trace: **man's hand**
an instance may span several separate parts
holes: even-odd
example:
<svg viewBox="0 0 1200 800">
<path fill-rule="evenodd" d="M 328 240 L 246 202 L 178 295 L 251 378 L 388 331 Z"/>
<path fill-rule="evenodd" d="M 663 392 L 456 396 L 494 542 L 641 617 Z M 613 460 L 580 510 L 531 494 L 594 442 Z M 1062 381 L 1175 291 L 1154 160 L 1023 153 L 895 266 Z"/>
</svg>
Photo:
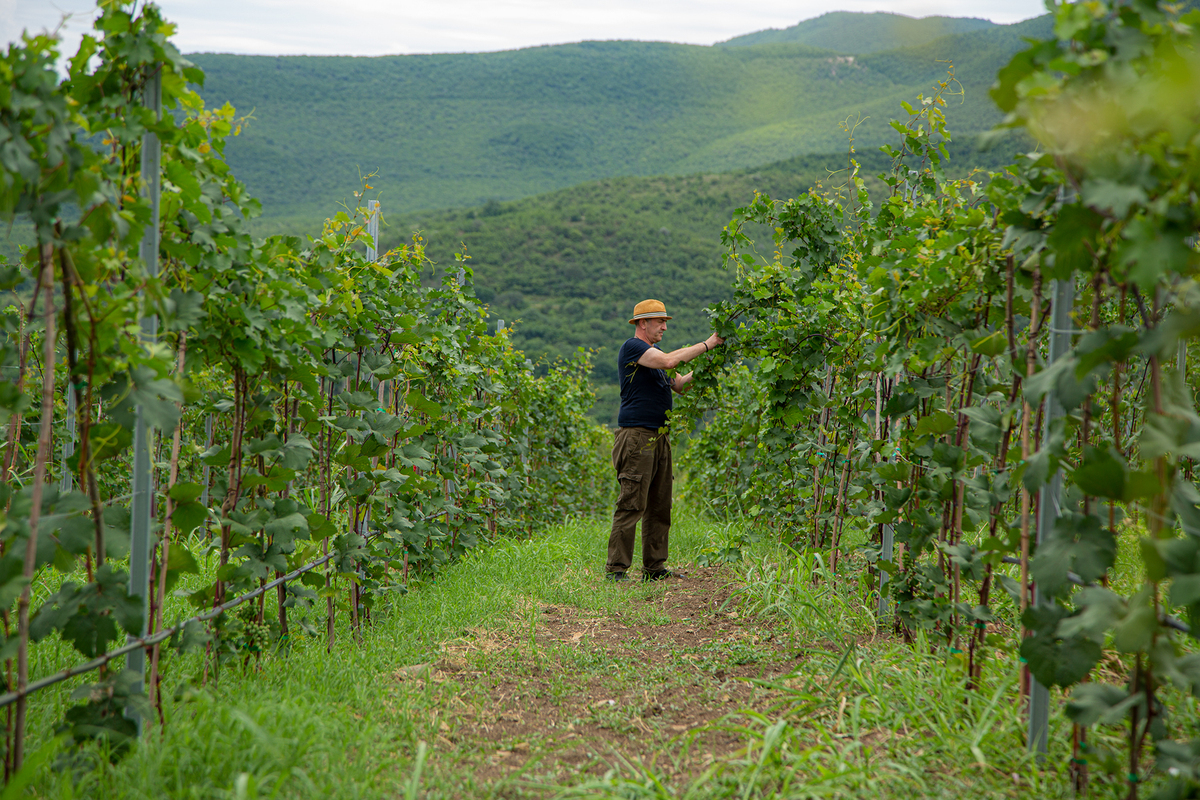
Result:
<svg viewBox="0 0 1200 800">
<path fill-rule="evenodd" d="M 715 333 L 712 333 L 705 342 L 710 350 L 724 343 L 725 340 L 720 337 Z"/>
</svg>

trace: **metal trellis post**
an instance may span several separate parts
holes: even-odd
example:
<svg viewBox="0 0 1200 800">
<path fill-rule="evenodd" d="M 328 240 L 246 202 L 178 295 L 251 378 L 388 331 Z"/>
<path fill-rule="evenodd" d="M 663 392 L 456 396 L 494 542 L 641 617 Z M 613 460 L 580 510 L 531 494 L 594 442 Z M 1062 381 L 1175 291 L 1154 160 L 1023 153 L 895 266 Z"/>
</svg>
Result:
<svg viewBox="0 0 1200 800">
<path fill-rule="evenodd" d="M 880 558 L 880 563 L 887 562 L 891 564 L 893 560 L 894 538 L 894 528 L 892 524 L 883 524 L 881 533 L 882 543 Z M 878 606 L 877 613 L 881 621 L 889 612 L 889 603 L 887 593 L 887 586 L 889 579 L 889 575 L 887 571 L 880 569 Z"/>
<path fill-rule="evenodd" d="M 202 480 L 203 488 L 202 492 L 201 503 L 204 507 L 208 508 L 210 489 L 210 473 L 211 467 L 206 463 L 202 469 Z M 205 446 L 206 450 L 211 449 L 213 442 L 213 416 L 210 412 L 206 417 L 205 428 Z"/>
<path fill-rule="evenodd" d="M 150 446 L 151 432 L 143 406 L 137 406 L 134 437 L 133 490 L 131 513 L 130 594 L 142 598 L 142 626 L 139 637 L 147 636 L 149 621 L 149 583 L 154 482 Z M 141 173 L 151 208 L 151 219 L 143 237 L 140 253 L 148 278 L 157 276 L 158 271 L 161 146 L 156 134 L 146 133 L 142 140 Z M 144 105 L 155 113 L 156 118 L 161 118 L 161 67 L 155 64 L 147 76 L 143 98 Z M 140 648 L 129 652 L 126 667 L 137 674 L 134 691 L 144 692 L 145 650 Z M 141 319 L 143 341 L 149 345 L 157 338 L 158 320 L 156 315 L 150 314 Z M 136 722 L 140 733 L 143 723 L 141 716 L 128 709 L 126 713 Z"/>
<path fill-rule="evenodd" d="M 75 394 L 71 385 L 74 377 L 68 374 L 66 412 L 66 431 L 62 445 L 60 492 L 64 494 L 71 491 L 74 485 L 73 474 L 67 463 L 68 459 L 74 454 L 76 447 L 76 405 Z"/>
<path fill-rule="evenodd" d="M 1052 281 L 1053 308 L 1049 348 L 1049 366 L 1065 355 L 1071 346 L 1071 312 L 1074 301 L 1074 278 Z M 1033 677 L 1031 685 L 1029 713 L 1028 746 L 1040 754 L 1046 753 L 1048 741 L 1049 690 Z M 1051 531 L 1060 513 L 1060 501 L 1063 479 L 1060 468 L 1040 490 L 1039 497 L 1036 538 L 1036 543 L 1039 547 Z M 1048 444 L 1052 425 L 1065 414 L 1053 386 L 1046 395 L 1046 410 L 1042 442 Z M 1032 603 L 1036 606 L 1048 602 L 1035 583 Z"/>
<path fill-rule="evenodd" d="M 367 208 L 368 208 L 367 231 L 371 238 L 372 244 L 367 247 L 367 260 L 373 262 L 378 259 L 378 246 L 380 202 L 377 200 L 368 201 Z"/>
</svg>

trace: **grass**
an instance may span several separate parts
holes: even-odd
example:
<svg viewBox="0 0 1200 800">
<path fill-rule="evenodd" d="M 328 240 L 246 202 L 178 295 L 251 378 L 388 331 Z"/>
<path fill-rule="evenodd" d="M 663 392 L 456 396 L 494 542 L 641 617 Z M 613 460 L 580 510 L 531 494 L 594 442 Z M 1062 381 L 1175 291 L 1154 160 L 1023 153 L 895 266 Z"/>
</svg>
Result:
<svg viewBox="0 0 1200 800">
<path fill-rule="evenodd" d="M 35 797 L 187 798 L 566 797 L 576 798 L 1067 797 L 1070 730 L 1057 693 L 1047 760 L 1041 764 L 1026 751 L 1016 692 L 1018 666 L 1010 646 L 989 646 L 982 690 L 967 691 L 963 659 L 923 638 L 909 646 L 875 624 L 873 592 L 856 580 L 833 580 L 817 554 L 795 554 L 751 537 L 740 523 L 717 525 L 684 508 L 672 531 L 672 564 L 683 565 L 738 543 L 746 549 L 744 560 L 724 568 L 728 590 L 702 584 L 704 568 L 682 582 L 618 586 L 602 579 L 607 526 L 603 520 L 578 520 L 526 540 L 510 540 L 473 553 L 407 594 L 387 596 L 358 643 L 342 628 L 332 654 L 317 639 L 303 638 L 202 686 L 189 679 L 200 667 L 195 655 L 167 659 L 166 727 L 156 727 L 118 764 L 72 774 L 42 766 L 32 781 Z M 40 694 L 32 705 L 31 751 L 48 741 L 72 688 L 62 687 Z M 1095 788 L 1123 785 L 1103 764 L 1119 744 L 1119 731 L 1093 730 Z M 1179 733 L 1195 735 L 1196 700 L 1168 692 Z M 38 675 L 73 659 L 60 647 L 46 641 L 36 647 Z"/>
<path fill-rule="evenodd" d="M 69 774 L 44 774 L 36 794 L 47 797 L 377 797 L 400 791 L 412 769 L 418 741 L 434 741 L 439 729 L 430 694 L 399 691 L 390 677 L 400 667 L 430 662 L 446 643 L 484 625 L 526 625 L 531 600 L 573 605 L 593 612 L 612 613 L 628 596 L 610 584 L 581 578 L 602 571 L 606 541 L 595 524 L 575 523 L 532 541 L 508 541 L 473 554 L 407 595 L 389 597 L 361 643 L 354 643 L 343 626 L 333 652 L 327 654 L 321 641 L 307 637 L 245 669 L 224 669 L 219 680 L 201 689 L 185 680 L 200 667 L 195 655 L 169 661 L 165 685 L 167 726 L 151 730 L 142 745 L 115 767 L 87 774 L 76 788 Z M 70 688 L 43 691 L 31 705 L 31 751 L 50 735 L 52 726 L 69 704 Z M 48 642 L 35 648 L 34 677 L 51 673 L 74 660 L 64 645 Z M 686 520 L 675 528 L 676 552 L 686 559 L 704 532 L 699 522 Z"/>
</svg>

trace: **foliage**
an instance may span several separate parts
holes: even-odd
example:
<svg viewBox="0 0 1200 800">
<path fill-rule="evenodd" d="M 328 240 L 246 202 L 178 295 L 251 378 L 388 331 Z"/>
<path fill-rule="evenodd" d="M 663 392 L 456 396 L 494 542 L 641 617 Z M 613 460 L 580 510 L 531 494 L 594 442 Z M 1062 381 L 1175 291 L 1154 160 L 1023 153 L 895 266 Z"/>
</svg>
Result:
<svg viewBox="0 0 1200 800">
<path fill-rule="evenodd" d="M 985 645 L 1003 643 L 994 635 L 993 588 L 1000 582 L 1023 610 L 1020 650 L 1034 679 L 1047 686 L 1073 687 L 1068 711 L 1076 721 L 1072 765 L 1078 786 L 1086 785 L 1089 766 L 1138 792 L 1147 740 L 1155 743 L 1159 769 L 1170 771 L 1163 797 L 1195 792 L 1194 743 L 1172 741 L 1188 727 L 1170 718 L 1160 696 L 1169 683 L 1186 693 L 1200 686 L 1173 612 L 1200 623 L 1197 504 L 1191 468 L 1200 421 L 1186 376 L 1188 342 L 1197 334 L 1197 265 L 1200 58 L 1196 46 L 1197 12 L 1143 2 L 1070 4 L 1057 8 L 1052 39 L 1034 42 L 1000 71 L 993 95 L 1011 127 L 1027 129 L 1044 148 L 987 177 L 947 178 L 946 80 L 893 125 L 900 143 L 883 147 L 893 164 L 881 177 L 890 190 L 877 209 L 856 170 L 839 198 L 813 191 L 786 202 L 759 195 L 726 229 L 727 263 L 735 272 L 734 297 L 711 308 L 716 329 L 731 344 L 699 369 L 688 414 L 717 403 L 716 415 L 687 456 L 692 485 L 716 493 L 715 508 L 747 511 L 798 548 L 828 552 L 830 570 L 838 572 L 850 528 L 871 541 L 863 555 L 885 574 L 906 636 L 928 635 L 967 657 L 967 686 L 981 686 Z M 1107 581 L 1122 539 L 1142 532 L 1125 517 L 1144 519 L 1138 586 L 1124 595 Z M 1088 745 L 1086 726 L 1127 723 L 1126 754 Z M 751 225 L 773 229 L 774 255 L 766 260 L 752 251 Z M 1104 683 L 1094 671 L 1110 656 L 1122 665 L 1124 684 Z M 1051 301 L 1060 285 L 1074 309 L 1072 317 L 1051 321 Z M 1021 564 L 1019 581 L 1001 573 L 1005 558 Z M 885 529 L 895 534 L 896 552 L 883 546 Z"/>
<path fill-rule="evenodd" d="M 591 183 L 534 198 L 393 219 L 381 235 L 384 244 L 398 243 L 400 234 L 415 229 L 426 239 L 426 255 L 446 270 L 455 269 L 454 252 L 461 245 L 471 255 L 477 296 L 488 304 L 492 321 L 504 320 L 517 346 L 533 359 L 566 357 L 580 346 L 597 350 L 592 379 L 599 397 L 592 414 L 603 423 L 615 425 L 617 410 L 616 348 L 629 334 L 628 315 L 637 297 L 662 298 L 673 315 L 666 342 L 679 346 L 705 338 L 711 328 L 703 307 L 729 296 L 728 280 L 720 268 L 721 245 L 716 234 L 735 208 L 752 198 L 754 190 L 791 197 L 816 186 L 843 181 L 844 157 L 802 157 L 754 169 L 716 175 L 616 179 Z M 985 153 L 963 144 L 953 150 L 954 157 L 1002 166 L 1015 150 L 999 147 Z M 867 152 L 863 162 L 881 170 L 889 163 L 882 154 Z M 880 195 L 886 185 L 872 179 L 871 190 Z"/>
<path fill-rule="evenodd" d="M 337 599 L 346 591 L 351 625 L 361 630 L 384 589 L 404 589 L 412 574 L 427 575 L 486 540 L 603 505 L 609 488 L 600 447 L 604 432 L 589 422 L 588 354 L 555 363 L 540 378 L 504 334 L 490 335 L 466 267 L 429 286 L 419 278 L 430 267 L 419 238 L 375 258 L 364 208 L 336 215 L 317 236 L 253 238 L 247 224 L 261 210 L 223 158 L 241 123 L 230 106 L 208 110 L 191 87 L 205 76 L 169 43 L 173 28 L 155 6 L 106 1 L 64 79 L 55 74 L 56 41 L 40 36 L 9 47 L 0 64 L 6 79 L 0 98 L 0 214 L 31 218 L 39 241 L 20 264 L 3 268 L 4 290 L 15 290 L 4 310 L 0 362 L 16 376 L 0 388 L 0 422 L 4 423 L 0 582 L 5 618 L 8 691 L 28 684 L 29 644 L 61 638 L 88 659 L 107 651 L 123 636 L 163 630 L 167 592 L 211 550 L 219 560 L 214 581 L 187 594 L 196 609 L 208 609 L 328 554 L 324 568 L 280 586 L 270 623 L 265 593 L 204 631 L 192 625 L 174 643 L 206 648 L 201 680 L 230 663 L 245 663 L 294 626 L 315 635 L 319 619 L 333 648 Z M 136 730 L 125 713 L 146 700 L 132 672 L 103 672 L 62 728 L 77 741 L 104 739 L 116 757 Z M 142 445 L 152 460 L 154 549 L 149 590 L 132 579 L 129 484 Z M 5 760 L 6 776 L 22 764 L 25 703 L 19 699 Z M 152 138 L 161 146 L 162 193 L 157 216 L 152 193 Z M 149 696 L 158 703 L 159 653 L 150 651 Z M 161 76 L 163 115 L 154 112 L 153 74 Z M 16 601 L 17 632 L 8 627 Z"/>
</svg>

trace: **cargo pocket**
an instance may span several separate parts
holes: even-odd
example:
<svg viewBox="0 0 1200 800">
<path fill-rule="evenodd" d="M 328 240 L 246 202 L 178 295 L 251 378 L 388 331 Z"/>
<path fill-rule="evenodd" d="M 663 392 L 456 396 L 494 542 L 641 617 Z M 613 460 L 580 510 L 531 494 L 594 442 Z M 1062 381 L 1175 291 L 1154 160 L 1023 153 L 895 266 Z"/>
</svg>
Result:
<svg viewBox="0 0 1200 800">
<path fill-rule="evenodd" d="M 643 496 L 641 489 L 643 476 L 633 473 L 620 473 L 618 477 L 620 488 L 620 494 L 617 501 L 617 509 L 639 511 L 644 509 Z"/>
</svg>

